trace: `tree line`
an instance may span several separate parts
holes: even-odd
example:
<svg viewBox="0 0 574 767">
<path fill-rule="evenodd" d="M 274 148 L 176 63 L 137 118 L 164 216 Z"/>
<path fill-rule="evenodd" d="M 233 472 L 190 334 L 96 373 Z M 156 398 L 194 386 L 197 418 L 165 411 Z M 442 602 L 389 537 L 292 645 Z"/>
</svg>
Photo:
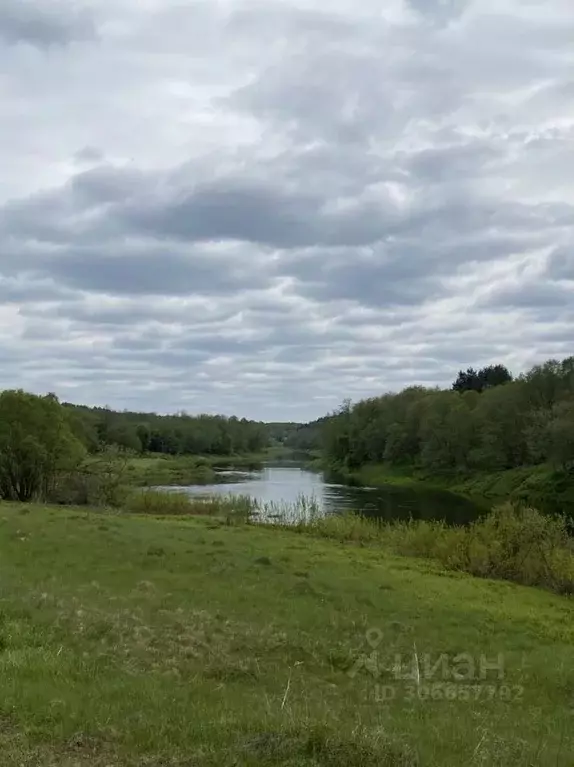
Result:
<svg viewBox="0 0 574 767">
<path fill-rule="evenodd" d="M 85 446 L 89 452 L 96 452 L 110 446 L 142 453 L 152 452 L 173 455 L 229 455 L 260 452 L 269 445 L 270 436 L 264 423 L 218 415 L 189 415 L 184 412 L 174 415 L 158 415 L 154 413 L 118 412 L 108 408 L 88 407 L 64 403 L 63 406 L 74 434 Z"/>
<path fill-rule="evenodd" d="M 152 413 L 117 412 L 107 408 L 93 408 L 63 403 L 53 394 L 39 396 L 19 390 L 7 390 L 0 393 L 0 498 L 23 501 L 48 497 L 62 475 L 78 474 L 88 456 L 113 451 L 128 453 L 161 453 L 169 455 L 218 455 L 225 456 L 261 452 L 270 444 L 270 435 L 265 424 L 245 419 L 212 415 L 191 416 L 185 413 L 172 416 L 163 416 Z"/>
<path fill-rule="evenodd" d="M 550 360 L 515 378 L 503 365 L 496 365 L 477 371 L 471 368 L 459 373 L 450 390 L 412 386 L 402 391 L 364 400 L 353 405 L 348 400 L 324 422 L 320 435 L 320 442 L 326 462 L 333 468 L 355 470 L 366 464 L 383 463 L 393 466 L 413 466 L 437 472 L 495 471 L 548 462 L 565 471 L 574 471 L 574 356 L 561 361 Z"/>
</svg>

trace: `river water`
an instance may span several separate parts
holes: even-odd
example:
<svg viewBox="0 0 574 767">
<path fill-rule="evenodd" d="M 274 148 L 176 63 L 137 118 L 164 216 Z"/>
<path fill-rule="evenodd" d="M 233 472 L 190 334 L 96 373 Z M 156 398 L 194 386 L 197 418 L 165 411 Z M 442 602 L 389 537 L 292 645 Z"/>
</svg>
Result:
<svg viewBox="0 0 574 767">
<path fill-rule="evenodd" d="M 324 514 L 331 514 L 352 511 L 388 520 L 397 519 L 410 519 L 443 520 L 449 524 L 465 524 L 475 519 L 489 509 L 488 505 L 477 503 L 451 493 L 416 486 L 407 488 L 390 485 L 374 488 L 351 486 L 334 481 L 322 473 L 308 470 L 298 465 L 265 465 L 261 469 L 244 473 L 232 472 L 220 472 L 218 484 L 191 486 L 177 489 L 195 496 L 204 497 L 216 494 L 248 495 L 263 504 L 270 504 L 284 509 L 296 503 L 301 496 L 313 500 Z"/>
</svg>

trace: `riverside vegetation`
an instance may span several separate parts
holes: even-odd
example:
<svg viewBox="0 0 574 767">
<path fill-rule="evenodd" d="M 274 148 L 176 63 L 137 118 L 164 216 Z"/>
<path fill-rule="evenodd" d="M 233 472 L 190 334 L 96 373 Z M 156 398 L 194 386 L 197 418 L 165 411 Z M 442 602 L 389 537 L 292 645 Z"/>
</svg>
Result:
<svg viewBox="0 0 574 767">
<path fill-rule="evenodd" d="M 450 391 L 412 386 L 397 394 L 388 394 L 356 403 L 345 402 L 338 412 L 291 435 L 291 440 L 321 447 L 323 464 L 336 471 L 370 483 L 394 481 L 423 481 L 465 493 L 477 493 L 503 499 L 511 498 L 554 509 L 574 509 L 574 356 L 562 361 L 551 360 L 514 379 L 504 366 L 494 365 L 478 371 L 472 369 L 460 372 Z"/>
<path fill-rule="evenodd" d="M 117 506 L 123 502 L 128 488 L 139 485 L 184 485 L 213 482 L 216 476 L 214 468 L 251 467 L 282 453 L 280 424 L 267 425 L 241 419 L 218 416 L 158 416 L 154 414 L 117 413 L 105 408 L 85 408 L 60 403 L 55 395 L 38 396 L 21 391 L 0 392 L 0 499 L 25 501 L 45 499 L 52 502 Z"/>
</svg>

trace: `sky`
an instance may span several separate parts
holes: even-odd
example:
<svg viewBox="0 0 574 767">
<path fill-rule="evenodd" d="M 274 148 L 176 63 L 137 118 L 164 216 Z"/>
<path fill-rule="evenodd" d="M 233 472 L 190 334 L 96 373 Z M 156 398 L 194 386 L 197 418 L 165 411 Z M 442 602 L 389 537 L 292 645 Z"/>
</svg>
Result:
<svg viewBox="0 0 574 767">
<path fill-rule="evenodd" d="M 412 385 L 449 386 L 460 368 L 503 362 L 516 374 L 545 359 L 572 355 L 574 335 L 574 7 L 569 0 L 95 0 L 1 0 L 0 15 L 0 387 L 57 393 L 62 400 L 131 410 L 209 412 L 266 420 L 308 421 L 335 409 L 346 397 L 354 401 Z"/>
</svg>

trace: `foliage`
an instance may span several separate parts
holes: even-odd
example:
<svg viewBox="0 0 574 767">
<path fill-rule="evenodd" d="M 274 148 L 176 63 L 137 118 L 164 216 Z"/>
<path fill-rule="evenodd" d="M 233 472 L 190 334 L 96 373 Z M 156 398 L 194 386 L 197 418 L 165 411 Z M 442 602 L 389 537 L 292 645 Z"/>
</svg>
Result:
<svg viewBox="0 0 574 767">
<path fill-rule="evenodd" d="M 440 523 L 424 522 L 400 525 L 393 531 L 395 547 L 398 553 L 436 558 L 449 568 L 464 571 L 476 576 L 514 581 L 522 584 L 539 586 L 561 593 L 574 594 L 574 542 L 569 534 L 569 523 L 564 517 L 544 515 L 535 509 L 516 507 L 509 503 L 496 508 L 482 519 L 467 527 L 453 528 Z"/>
<path fill-rule="evenodd" d="M 64 404 L 75 424 L 75 431 L 91 452 L 113 447 L 130 452 L 150 452 L 171 455 L 193 454 L 198 455 L 228 455 L 260 452 L 268 446 L 272 434 L 276 436 L 279 432 L 276 423 L 272 429 L 259 422 L 217 415 L 204 415 L 192 416 L 184 412 L 174 415 L 159 415 L 154 413 L 116 412 L 108 408 L 91 408 L 68 403 Z"/>
<path fill-rule="evenodd" d="M 283 442 L 284 445 L 294 451 L 309 452 L 316 451 L 321 448 L 321 439 L 322 429 L 329 420 L 329 416 L 325 416 L 307 424 L 297 424 L 289 430 Z"/>
<path fill-rule="evenodd" d="M 556 403 L 551 410 L 551 418 L 543 435 L 545 451 L 550 461 L 558 468 L 568 471 L 574 467 L 574 400 Z"/>
<path fill-rule="evenodd" d="M 110 449 L 94 458 L 90 457 L 70 471 L 60 473 L 53 487 L 47 497 L 49 502 L 65 505 L 75 505 L 118 508 L 125 502 L 129 480 L 129 456 L 119 449 L 114 450 Z"/>
<path fill-rule="evenodd" d="M 65 412 L 54 395 L 41 397 L 18 390 L 8 390 L 0 393 L 0 497 L 10 500 L 29 501 L 35 498 L 44 497 L 50 492 L 60 472 L 71 470 L 81 461 L 85 451 L 79 440 L 75 437 Z"/>
<path fill-rule="evenodd" d="M 453 390 L 461 392 L 466 391 L 474 391 L 481 392 L 487 389 L 507 383 L 512 382 L 512 375 L 507 368 L 502 364 L 488 366 L 478 371 L 470 367 L 465 371 L 460 371 L 457 378 L 452 386 Z"/>
<path fill-rule="evenodd" d="M 574 469 L 574 357 L 561 362 L 550 361 L 509 382 L 506 368 L 495 364 L 476 373 L 472 370 L 459 374 L 459 384 L 449 391 L 412 386 L 397 394 L 388 394 L 359 402 L 352 406 L 348 402 L 322 424 L 322 444 L 327 464 L 336 469 L 356 470 L 363 466 L 376 463 L 419 468 L 436 473 L 457 473 L 506 470 L 527 465 L 550 463 L 566 473 Z M 467 385 L 471 380 L 478 381 L 479 385 Z"/>
<path fill-rule="evenodd" d="M 140 486 L 171 486 L 175 485 L 184 486 L 195 484 L 203 484 L 214 482 L 216 478 L 215 472 L 206 459 L 190 456 L 171 456 L 164 454 L 150 454 L 145 456 L 128 456 L 127 461 L 127 467 L 125 475 L 126 484 Z"/>
<path fill-rule="evenodd" d="M 301 424 L 290 422 L 271 422 L 264 425 L 268 436 L 269 441 L 271 446 L 286 446 L 290 441 L 292 436 L 301 426 Z"/>
</svg>

